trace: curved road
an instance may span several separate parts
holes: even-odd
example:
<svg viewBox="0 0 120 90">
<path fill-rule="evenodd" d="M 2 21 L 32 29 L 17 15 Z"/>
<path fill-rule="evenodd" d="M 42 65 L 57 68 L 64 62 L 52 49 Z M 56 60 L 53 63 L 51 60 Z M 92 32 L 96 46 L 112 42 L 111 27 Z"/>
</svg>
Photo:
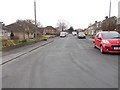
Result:
<svg viewBox="0 0 120 90">
<path fill-rule="evenodd" d="M 3 73 L 2 71 L 3 75 L 2 78 L 3 88 L 118 88 L 118 55 L 112 54 L 101 54 L 98 49 L 94 49 L 92 45 L 92 41 L 88 39 L 79 39 L 75 36 L 69 35 L 67 37 L 63 38 L 59 38 L 55 39 L 55 41 L 50 44 L 40 48 L 21 57 L 17 58 L 17 59 L 6 64 L 2 67 Z"/>
</svg>

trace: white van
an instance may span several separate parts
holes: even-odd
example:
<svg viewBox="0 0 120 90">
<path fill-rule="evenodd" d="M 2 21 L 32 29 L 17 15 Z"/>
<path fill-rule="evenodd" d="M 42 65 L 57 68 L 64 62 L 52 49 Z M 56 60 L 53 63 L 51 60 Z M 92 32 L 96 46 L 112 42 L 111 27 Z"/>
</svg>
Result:
<svg viewBox="0 0 120 90">
<path fill-rule="evenodd" d="M 78 35 L 77 34 L 77 32 L 73 31 L 72 34 L 74 36 Z"/>
<path fill-rule="evenodd" d="M 60 37 L 66 37 L 66 32 L 60 32 Z"/>
</svg>

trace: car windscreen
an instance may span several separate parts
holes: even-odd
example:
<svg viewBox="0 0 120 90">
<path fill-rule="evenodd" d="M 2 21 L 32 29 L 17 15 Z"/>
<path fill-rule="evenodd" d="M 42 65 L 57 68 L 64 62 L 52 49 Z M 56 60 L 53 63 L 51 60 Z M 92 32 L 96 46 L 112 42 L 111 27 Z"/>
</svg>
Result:
<svg viewBox="0 0 120 90">
<path fill-rule="evenodd" d="M 120 38 L 120 34 L 118 33 L 102 33 L 103 38 L 106 39 L 113 39 Z"/>
</svg>

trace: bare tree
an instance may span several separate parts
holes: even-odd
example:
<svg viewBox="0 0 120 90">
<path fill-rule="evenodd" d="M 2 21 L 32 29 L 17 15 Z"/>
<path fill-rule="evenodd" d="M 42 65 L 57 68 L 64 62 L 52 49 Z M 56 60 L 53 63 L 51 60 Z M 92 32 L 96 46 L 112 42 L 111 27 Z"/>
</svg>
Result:
<svg viewBox="0 0 120 90">
<path fill-rule="evenodd" d="M 37 22 L 37 27 L 43 27 L 43 25 L 39 22 Z"/>
<path fill-rule="evenodd" d="M 29 35 L 31 32 L 32 34 L 36 32 L 34 31 L 38 28 L 33 24 L 35 22 L 32 20 L 17 20 L 16 23 L 19 27 L 20 29 L 21 27 L 21 31 L 22 29 L 24 40 L 25 38 L 25 34 L 27 34 L 28 36 L 29 39 Z"/>
<path fill-rule="evenodd" d="M 109 31 L 114 30 L 115 30 L 117 26 L 117 18 L 115 16 L 110 18 L 109 19 L 106 15 L 105 20 L 103 20 L 101 25 L 101 29 L 105 31 L 106 30 L 111 30 Z"/>
<path fill-rule="evenodd" d="M 57 25 L 59 27 L 60 31 L 64 31 L 66 28 L 67 30 L 67 28 L 69 24 L 67 21 L 63 20 L 58 20 Z"/>
</svg>

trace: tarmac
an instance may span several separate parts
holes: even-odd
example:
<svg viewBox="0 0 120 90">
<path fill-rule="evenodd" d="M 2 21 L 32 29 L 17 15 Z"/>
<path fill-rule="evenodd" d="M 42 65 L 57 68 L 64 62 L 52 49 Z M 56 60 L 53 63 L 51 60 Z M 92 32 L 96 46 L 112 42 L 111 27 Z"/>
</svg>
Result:
<svg viewBox="0 0 120 90">
<path fill-rule="evenodd" d="M 15 59 L 24 55 L 37 49 L 38 48 L 39 48 L 53 42 L 54 40 L 58 38 L 57 36 L 56 38 L 52 38 L 47 40 L 48 41 L 43 41 L 30 45 L 28 45 L 14 49 L 11 50 L 7 52 L 0 52 L 0 65 L 3 65 L 11 61 L 15 60 Z M 94 40 L 92 38 L 88 38 L 88 37 L 86 38 L 92 41 Z"/>
<path fill-rule="evenodd" d="M 37 49 L 38 48 L 39 48 L 53 42 L 55 38 L 51 38 L 53 39 L 47 39 L 49 40 L 45 41 L 38 42 L 34 44 L 25 46 L 10 50 L 11 51 L 5 52 L 0 52 L 0 65 L 2 65 L 14 60 L 15 59 L 24 55 Z"/>
</svg>

